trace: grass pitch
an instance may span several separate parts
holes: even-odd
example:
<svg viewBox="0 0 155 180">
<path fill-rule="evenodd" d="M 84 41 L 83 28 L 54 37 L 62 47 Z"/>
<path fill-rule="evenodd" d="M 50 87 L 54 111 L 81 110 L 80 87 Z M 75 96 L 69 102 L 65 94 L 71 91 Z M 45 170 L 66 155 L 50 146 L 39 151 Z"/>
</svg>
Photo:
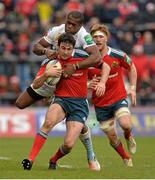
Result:
<svg viewBox="0 0 155 180">
<path fill-rule="evenodd" d="M 63 141 L 63 137 L 57 137 L 49 138 L 41 151 L 37 157 L 34 165 L 31 171 L 24 171 L 21 165 L 21 161 L 26 158 L 28 154 L 32 144 L 33 140 L 32 138 L 0 138 L 0 178 L 3 179 L 110 179 L 143 179 L 155 179 L 155 137 L 136 137 L 137 145 L 138 146 L 137 153 L 133 157 L 134 168 L 129 168 L 125 167 L 120 157 L 116 153 L 109 145 L 108 141 L 105 136 L 102 137 L 93 137 L 94 150 L 101 165 L 101 171 L 99 172 L 90 171 L 87 167 L 86 153 L 84 148 L 80 141 L 78 141 L 72 152 L 65 157 L 59 160 L 60 167 L 56 170 L 48 170 L 48 162 L 51 155 L 56 151 L 59 146 Z M 123 137 L 122 139 L 123 143 L 125 143 Z"/>
</svg>

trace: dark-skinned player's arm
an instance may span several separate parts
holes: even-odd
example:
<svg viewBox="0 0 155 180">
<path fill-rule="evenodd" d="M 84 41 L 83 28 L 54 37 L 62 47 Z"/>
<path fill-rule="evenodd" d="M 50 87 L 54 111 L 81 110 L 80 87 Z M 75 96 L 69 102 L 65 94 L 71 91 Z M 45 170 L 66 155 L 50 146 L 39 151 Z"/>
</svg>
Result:
<svg viewBox="0 0 155 180">
<path fill-rule="evenodd" d="M 45 56 L 49 59 L 55 59 L 57 57 L 57 53 L 56 51 L 49 48 L 51 45 L 52 44 L 50 44 L 43 38 L 42 38 L 36 43 L 35 43 L 32 49 L 33 53 L 35 53 L 35 54 L 40 56 L 43 55 L 47 55 Z"/>
<path fill-rule="evenodd" d="M 101 56 L 99 51 L 96 45 L 92 45 L 92 46 L 86 48 L 85 51 L 90 55 L 83 61 L 78 62 L 75 64 L 66 64 L 66 66 L 63 72 L 63 76 L 66 77 L 70 77 L 76 70 L 81 69 L 82 69 L 94 66 L 95 64 L 99 64 L 101 61 Z"/>
</svg>

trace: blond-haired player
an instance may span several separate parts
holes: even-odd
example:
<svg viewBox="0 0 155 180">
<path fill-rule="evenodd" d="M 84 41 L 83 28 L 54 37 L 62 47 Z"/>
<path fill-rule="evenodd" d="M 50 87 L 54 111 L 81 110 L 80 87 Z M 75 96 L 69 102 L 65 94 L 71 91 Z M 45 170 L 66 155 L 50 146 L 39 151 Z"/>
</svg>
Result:
<svg viewBox="0 0 155 180">
<path fill-rule="evenodd" d="M 101 24 L 95 24 L 91 29 L 91 34 L 103 58 L 102 69 L 94 68 L 89 68 L 89 78 L 93 79 L 90 85 L 93 90 L 92 95 L 92 101 L 95 107 L 96 117 L 100 124 L 100 127 L 107 136 L 109 140 L 111 145 L 122 158 L 126 166 L 131 167 L 133 166 L 132 160 L 129 154 L 125 150 L 118 136 L 117 137 L 117 132 L 115 128 L 115 118 L 123 130 L 125 139 L 130 153 L 134 154 L 136 151 L 136 143 L 131 132 L 132 128 L 131 116 L 130 111 L 128 107 L 127 96 L 123 79 L 122 68 L 125 68 L 128 72 L 130 84 L 129 92 L 128 92 L 131 97 L 131 101 L 133 105 L 136 105 L 136 87 L 137 75 L 136 68 L 127 54 L 119 50 L 109 47 L 107 44 L 109 33 L 108 28 Z"/>
</svg>

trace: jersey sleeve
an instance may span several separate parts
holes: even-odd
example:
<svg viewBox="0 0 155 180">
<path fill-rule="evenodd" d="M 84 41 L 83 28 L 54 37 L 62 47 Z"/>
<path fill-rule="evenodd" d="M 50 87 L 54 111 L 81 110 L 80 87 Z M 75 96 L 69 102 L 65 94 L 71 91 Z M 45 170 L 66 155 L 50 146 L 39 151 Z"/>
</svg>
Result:
<svg viewBox="0 0 155 180">
<path fill-rule="evenodd" d="M 35 80 L 36 79 L 44 73 L 46 68 L 46 64 L 42 66 L 41 66 L 37 73 L 37 75 L 35 76 Z"/>
<path fill-rule="evenodd" d="M 47 33 L 48 34 L 43 37 L 49 44 L 53 44 L 54 40 L 54 37 L 57 31 L 57 29 L 58 28 L 54 27 L 50 29 L 49 29 Z"/>
<path fill-rule="evenodd" d="M 125 68 L 126 69 L 130 70 L 132 63 L 131 59 L 128 55 L 124 53 L 124 55 L 121 61 L 121 66 Z"/>
<path fill-rule="evenodd" d="M 91 35 L 83 28 L 80 33 L 79 39 L 80 37 L 81 44 L 84 50 L 85 49 L 88 47 L 95 45 L 94 41 L 93 40 Z"/>
</svg>

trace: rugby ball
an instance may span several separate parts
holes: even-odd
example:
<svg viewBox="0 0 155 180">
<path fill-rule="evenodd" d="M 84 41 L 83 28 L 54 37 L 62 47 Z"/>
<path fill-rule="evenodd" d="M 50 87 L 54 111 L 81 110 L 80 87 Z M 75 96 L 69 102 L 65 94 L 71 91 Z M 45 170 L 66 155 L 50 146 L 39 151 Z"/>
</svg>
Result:
<svg viewBox="0 0 155 180">
<path fill-rule="evenodd" d="M 55 85 L 59 82 L 60 78 L 61 77 L 51 77 L 53 76 L 49 77 L 48 78 L 46 81 L 47 84 L 51 86 Z M 60 62 L 57 60 L 52 60 L 48 62 L 46 66 L 46 69 L 48 69 L 52 66 L 55 65 L 58 69 L 62 69 Z"/>
</svg>

